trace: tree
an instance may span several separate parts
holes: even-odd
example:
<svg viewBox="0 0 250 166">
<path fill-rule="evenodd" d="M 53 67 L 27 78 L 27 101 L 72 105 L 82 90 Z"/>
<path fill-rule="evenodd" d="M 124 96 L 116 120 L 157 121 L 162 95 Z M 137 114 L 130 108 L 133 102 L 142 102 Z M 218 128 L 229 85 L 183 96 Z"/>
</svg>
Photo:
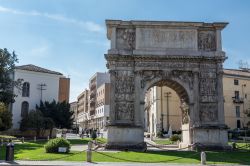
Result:
<svg viewBox="0 0 250 166">
<path fill-rule="evenodd" d="M 6 107 L 4 103 L 0 102 L 0 131 L 3 131 L 8 129 L 12 127 L 12 114 Z"/>
<path fill-rule="evenodd" d="M 44 102 L 40 101 L 40 105 L 38 106 L 37 104 L 36 108 L 42 112 L 45 117 L 48 117 L 52 119 L 55 124 L 56 127 L 59 128 L 71 128 L 73 123 L 73 115 L 74 113 L 70 111 L 70 104 L 66 102 L 56 102 L 55 100 L 51 102 L 46 101 Z"/>
<path fill-rule="evenodd" d="M 52 119 L 47 117 L 44 117 L 41 111 L 39 110 L 31 110 L 28 114 L 28 116 L 23 118 L 21 121 L 20 126 L 20 130 L 23 131 L 30 129 L 36 131 L 36 136 L 39 138 L 46 129 L 50 129 L 52 132 L 53 126 L 54 128 L 54 123 Z M 50 134 L 51 136 L 51 131 Z"/>
<path fill-rule="evenodd" d="M 13 80 L 13 74 L 15 66 L 15 63 L 18 62 L 17 55 L 16 56 L 15 52 L 9 53 L 7 49 L 5 47 L 4 49 L 0 49 L 0 102 L 2 102 L 7 106 L 15 101 L 14 98 L 16 96 L 13 92 L 13 88 L 14 86 L 20 89 L 22 80 L 20 79 L 16 81 Z"/>
</svg>

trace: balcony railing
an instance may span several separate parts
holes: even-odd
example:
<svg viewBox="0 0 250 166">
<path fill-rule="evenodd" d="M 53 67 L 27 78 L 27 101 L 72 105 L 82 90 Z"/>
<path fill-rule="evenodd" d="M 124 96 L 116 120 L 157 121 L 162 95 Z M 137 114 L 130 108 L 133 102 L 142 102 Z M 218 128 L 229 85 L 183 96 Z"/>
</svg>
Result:
<svg viewBox="0 0 250 166">
<path fill-rule="evenodd" d="M 244 103 L 244 99 L 239 97 L 232 97 L 234 103 L 235 103 L 239 104 Z"/>
</svg>

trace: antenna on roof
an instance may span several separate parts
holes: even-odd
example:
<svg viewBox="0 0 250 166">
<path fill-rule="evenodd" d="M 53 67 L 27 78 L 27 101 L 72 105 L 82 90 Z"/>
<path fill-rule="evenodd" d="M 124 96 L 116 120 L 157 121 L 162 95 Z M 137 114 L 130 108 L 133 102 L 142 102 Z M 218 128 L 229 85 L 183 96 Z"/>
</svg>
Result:
<svg viewBox="0 0 250 166">
<path fill-rule="evenodd" d="M 44 83 L 40 83 L 42 84 L 38 84 L 38 90 L 40 90 L 41 94 L 41 100 L 42 102 L 43 92 L 45 90 L 47 89 L 44 87 L 48 86 Z"/>
<path fill-rule="evenodd" d="M 246 61 L 241 60 L 237 63 L 239 64 L 239 69 L 243 70 L 244 71 L 250 71 L 248 62 Z"/>
</svg>

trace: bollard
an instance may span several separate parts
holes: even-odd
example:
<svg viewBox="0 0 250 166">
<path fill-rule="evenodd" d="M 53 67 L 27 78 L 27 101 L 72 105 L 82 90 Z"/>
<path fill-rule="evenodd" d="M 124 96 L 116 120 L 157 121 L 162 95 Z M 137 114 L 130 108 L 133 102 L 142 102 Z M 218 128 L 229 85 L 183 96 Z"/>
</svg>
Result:
<svg viewBox="0 0 250 166">
<path fill-rule="evenodd" d="M 22 141 L 23 144 L 24 142 L 24 138 L 23 136 L 21 141 Z"/>
<path fill-rule="evenodd" d="M 8 161 L 13 161 L 14 159 L 14 143 L 13 145 L 12 140 L 9 140 L 9 142 L 6 146 L 6 155 L 5 160 Z"/>
<path fill-rule="evenodd" d="M 232 144 L 232 150 L 236 150 L 236 143 L 234 141 Z"/>
<path fill-rule="evenodd" d="M 206 153 L 205 152 L 201 152 L 201 165 L 206 165 Z"/>
<path fill-rule="evenodd" d="M 34 136 L 34 142 L 36 142 L 36 136 Z"/>
<path fill-rule="evenodd" d="M 3 138 L 2 140 L 1 138 L 1 146 L 3 146 L 4 142 Z"/>
<path fill-rule="evenodd" d="M 88 143 L 87 156 L 87 162 L 92 162 L 92 143 L 90 140 Z"/>
<path fill-rule="evenodd" d="M 48 142 L 50 138 L 48 135 L 47 138 Z"/>
</svg>

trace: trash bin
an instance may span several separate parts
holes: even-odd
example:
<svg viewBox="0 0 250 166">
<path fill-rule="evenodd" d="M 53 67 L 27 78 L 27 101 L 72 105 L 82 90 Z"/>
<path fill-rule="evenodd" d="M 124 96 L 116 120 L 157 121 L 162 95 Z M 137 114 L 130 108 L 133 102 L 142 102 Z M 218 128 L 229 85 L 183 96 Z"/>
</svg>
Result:
<svg viewBox="0 0 250 166">
<path fill-rule="evenodd" d="M 12 143 L 11 139 L 8 144 L 6 146 L 6 156 L 5 160 L 8 161 L 14 161 L 14 143 Z"/>
</svg>

